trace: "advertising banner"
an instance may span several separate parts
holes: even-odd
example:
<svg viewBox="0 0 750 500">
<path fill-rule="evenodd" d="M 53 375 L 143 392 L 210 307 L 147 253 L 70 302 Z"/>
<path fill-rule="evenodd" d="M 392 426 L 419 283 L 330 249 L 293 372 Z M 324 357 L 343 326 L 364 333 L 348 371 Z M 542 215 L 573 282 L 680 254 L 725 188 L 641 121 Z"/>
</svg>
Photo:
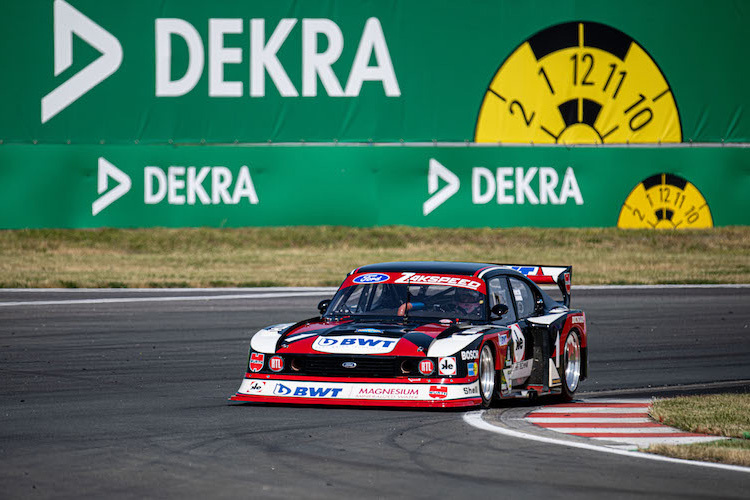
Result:
<svg viewBox="0 0 750 500">
<path fill-rule="evenodd" d="M 746 194 L 750 193 L 750 149 L 727 147 L 612 147 L 439 147 L 381 146 L 361 147 L 333 146 L 82 146 L 0 145 L 0 228 L 199 227 L 310 225 L 376 226 L 397 224 L 426 227 L 604 227 L 678 229 L 750 224 Z"/>
<path fill-rule="evenodd" d="M 741 60 L 750 50 L 748 2 L 691 0 L 634 0 L 621 5 L 597 0 L 554 1 L 470 0 L 253 1 L 143 0 L 115 3 L 96 0 L 5 0 L 0 18 L 2 78 L 0 82 L 0 141 L 4 143 L 102 145 L 351 142 L 473 142 L 541 144 L 747 142 L 750 138 L 749 97 L 750 66 Z"/>
</svg>

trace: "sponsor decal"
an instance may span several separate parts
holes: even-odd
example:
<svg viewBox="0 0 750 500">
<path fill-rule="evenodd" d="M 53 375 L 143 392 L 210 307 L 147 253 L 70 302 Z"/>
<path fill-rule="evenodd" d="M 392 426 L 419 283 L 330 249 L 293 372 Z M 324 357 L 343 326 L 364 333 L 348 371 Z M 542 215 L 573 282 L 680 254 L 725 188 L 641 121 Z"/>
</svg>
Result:
<svg viewBox="0 0 750 500">
<path fill-rule="evenodd" d="M 467 366 L 468 376 L 471 377 L 476 376 L 478 372 L 478 365 L 476 362 L 472 362 L 467 364 Z"/>
<path fill-rule="evenodd" d="M 356 362 L 347 361 L 349 362 L 343 362 L 341 366 L 344 368 L 351 369 L 358 367 Z"/>
<path fill-rule="evenodd" d="M 565 273 L 564 274 L 564 280 L 566 291 L 569 294 L 571 290 L 571 273 L 567 272 Z"/>
<path fill-rule="evenodd" d="M 479 355 L 479 351 L 475 349 L 473 350 L 467 350 L 461 351 L 461 359 L 465 361 L 478 359 Z"/>
<path fill-rule="evenodd" d="M 420 361 L 419 366 L 419 370 L 423 375 L 427 375 L 431 374 L 434 370 L 434 364 L 432 360 L 428 359 L 424 359 Z"/>
<path fill-rule="evenodd" d="M 549 363 L 549 386 L 553 386 L 560 385 L 561 381 L 559 373 L 553 363 Z"/>
<path fill-rule="evenodd" d="M 378 329 L 374 328 L 361 328 L 354 331 L 357 333 L 367 333 L 378 334 L 383 333 L 383 330 Z"/>
<path fill-rule="evenodd" d="M 369 273 L 357 277 L 352 280 L 353 283 L 360 284 L 372 284 L 384 282 L 389 280 L 389 276 L 385 274 L 375 273 Z"/>
<path fill-rule="evenodd" d="M 41 124 L 45 123 L 76 101 L 118 70 L 123 58 L 123 49 L 118 39 L 88 17 L 63 0 L 56 0 L 53 4 L 54 68 L 54 73 L 56 77 L 73 65 L 74 34 L 99 52 L 99 56 L 41 99 Z"/>
<path fill-rule="evenodd" d="M 457 369 L 456 357 L 440 357 L 438 360 L 439 373 L 442 375 L 451 376 L 456 375 Z"/>
<path fill-rule="evenodd" d="M 98 158 L 97 185 L 97 191 L 100 197 L 92 203 L 92 216 L 95 216 L 115 201 L 128 193 L 132 185 L 130 177 L 103 157 Z M 110 178 L 118 184 L 109 189 L 109 182 Z"/>
<path fill-rule="evenodd" d="M 428 178 L 428 192 L 431 196 L 428 200 L 423 203 L 423 214 L 425 217 L 458 192 L 460 185 L 460 181 L 457 175 L 448 169 L 432 157 L 429 161 Z M 440 180 L 443 180 L 446 184 L 443 188 L 438 191 Z"/>
<path fill-rule="evenodd" d="M 509 55 L 489 81 L 476 122 L 474 140 L 478 142 L 552 144 L 653 143 L 682 142 L 680 118 L 672 89 L 657 64 L 644 47 L 630 36 L 608 25 L 587 21 L 573 21 L 547 27 L 542 31 L 532 34 Z"/>
<path fill-rule="evenodd" d="M 367 387 L 361 387 L 356 394 L 356 397 L 370 398 L 375 399 L 419 399 L 419 388 L 397 388 Z"/>
<path fill-rule="evenodd" d="M 495 200 L 498 205 L 528 204 L 533 205 L 566 205 L 571 198 L 578 205 L 583 205 L 584 201 L 573 168 L 567 167 L 560 183 L 560 175 L 556 169 L 551 167 L 500 167 L 493 171 L 484 167 L 473 167 L 472 172 L 472 204 L 477 205 L 487 204 Z M 534 181 L 538 172 L 538 183 Z"/>
<path fill-rule="evenodd" d="M 254 380 L 250 385 L 248 389 L 248 392 L 259 393 L 257 392 L 262 392 L 265 387 L 266 383 L 267 382 Z"/>
<path fill-rule="evenodd" d="M 235 180 L 232 169 L 224 166 L 204 166 L 199 168 L 192 166 L 171 166 L 164 168 L 153 166 L 144 166 L 144 193 L 143 204 L 148 205 L 156 205 L 164 203 L 174 206 L 183 205 L 235 205 L 246 202 L 252 205 L 260 204 L 249 169 L 245 164 L 240 167 Z M 113 203 L 128 193 L 132 186 L 131 177 L 103 157 L 99 157 L 98 163 L 97 192 L 100 196 L 92 204 L 92 215 L 96 216 Z M 116 183 L 110 187 L 110 179 Z"/>
<path fill-rule="evenodd" d="M 276 372 L 280 372 L 284 367 L 284 363 L 283 359 L 279 356 L 274 356 L 269 359 L 269 366 L 272 371 Z"/>
<path fill-rule="evenodd" d="M 262 18 L 250 18 L 247 23 L 239 18 L 209 18 L 197 26 L 184 18 L 156 18 L 154 25 L 155 33 L 151 54 L 155 54 L 156 65 L 153 84 L 154 97 L 175 98 L 194 92 L 195 87 L 205 89 L 209 98 L 264 98 L 267 94 L 266 82 L 270 82 L 274 88 L 270 93 L 286 98 L 325 96 L 335 98 L 356 98 L 364 86 L 378 81 L 386 98 L 398 98 L 401 92 L 382 25 L 377 17 L 362 18 L 363 28 L 358 37 L 344 39 L 344 33 L 335 20 L 324 18 L 285 18 L 274 23 Z M 41 123 L 47 122 L 118 71 L 122 63 L 124 50 L 117 37 L 63 0 L 54 0 L 53 8 L 54 75 L 59 76 L 71 68 L 74 61 L 74 38 L 80 39 L 99 53 L 98 57 L 85 66 L 79 62 L 75 65 L 79 70 L 41 99 Z M 231 80 L 225 77 L 224 64 L 237 64 L 243 61 L 251 61 L 248 81 Z M 243 47 L 234 46 L 224 36 L 245 35 L 251 42 Z M 357 48 L 353 59 L 340 59 L 344 45 Z M 300 68 L 300 59 L 303 72 L 295 77 L 285 70 L 290 64 Z M 317 49 L 320 37 L 327 39 L 325 52 Z M 302 39 L 302 43 L 287 42 L 293 30 L 298 32 L 290 38 Z M 208 84 L 201 87 L 198 82 L 207 80 Z M 207 31 L 209 35 L 207 40 L 200 35 Z M 181 54 L 172 60 L 175 53 Z M 184 46 L 187 51 L 177 49 Z"/>
<path fill-rule="evenodd" d="M 524 356 L 525 346 L 524 337 L 522 332 L 518 324 L 513 324 L 510 328 L 514 347 L 513 352 L 513 361 L 518 362 L 522 360 Z"/>
<path fill-rule="evenodd" d="M 264 354 L 260 353 L 251 353 L 249 367 L 252 372 L 259 372 L 263 368 L 264 362 Z"/>
<path fill-rule="evenodd" d="M 579 316 L 573 316 L 571 319 L 571 323 L 574 324 L 581 324 L 585 323 L 585 317 L 581 315 L 577 315 Z"/>
<path fill-rule="evenodd" d="M 471 386 L 465 387 L 463 387 L 463 391 L 464 395 L 478 395 L 479 393 L 479 389 L 477 385 L 476 384 Z"/>
<path fill-rule="evenodd" d="M 498 336 L 498 342 L 500 345 L 504 345 L 507 344 L 507 335 L 505 334 Z"/>
<path fill-rule="evenodd" d="M 329 337 L 320 336 L 314 342 L 312 346 L 315 351 L 330 353 L 357 354 L 378 354 L 391 352 L 395 347 L 398 341 L 397 339 L 392 339 L 379 337 L 363 336 L 351 336 Z"/>
<path fill-rule="evenodd" d="M 429 392 L 429 396 L 432 398 L 443 399 L 447 398 L 448 394 L 448 390 L 447 386 L 430 386 Z"/>
<path fill-rule="evenodd" d="M 337 387 L 325 387 L 327 388 L 312 385 L 308 386 L 304 385 L 297 386 L 293 388 L 285 385 L 281 383 L 277 383 L 273 393 L 279 396 L 301 397 L 316 398 L 334 398 L 339 397 L 344 388 Z"/>
<path fill-rule="evenodd" d="M 405 284 L 430 284 L 437 285 L 452 286 L 477 290 L 482 286 L 482 281 L 472 279 L 452 276 L 438 275 L 426 275 L 409 272 L 404 272 L 401 276 L 394 281 L 394 283 Z"/>
<path fill-rule="evenodd" d="M 532 369 L 532 365 L 533 359 L 523 361 L 516 363 L 514 363 L 510 369 L 503 370 L 507 373 L 506 378 L 514 380 L 525 378 L 530 376 Z"/>
<path fill-rule="evenodd" d="M 671 173 L 661 173 L 648 177 L 634 187 L 623 203 L 617 223 L 618 228 L 673 229 L 710 228 L 714 226 L 711 211 L 706 200 L 698 188 L 686 179 Z"/>
</svg>

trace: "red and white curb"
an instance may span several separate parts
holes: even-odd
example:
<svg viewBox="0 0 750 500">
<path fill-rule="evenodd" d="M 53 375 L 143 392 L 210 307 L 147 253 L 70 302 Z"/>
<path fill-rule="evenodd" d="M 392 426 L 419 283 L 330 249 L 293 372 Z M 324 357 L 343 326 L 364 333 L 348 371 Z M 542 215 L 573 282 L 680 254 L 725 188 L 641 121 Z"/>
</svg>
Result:
<svg viewBox="0 0 750 500">
<path fill-rule="evenodd" d="M 593 400 L 545 406 L 528 414 L 525 419 L 533 424 L 548 430 L 601 441 L 620 443 L 620 447 L 626 449 L 648 448 L 651 444 L 686 444 L 699 442 L 714 441 L 721 437 L 688 432 L 657 423 L 649 417 L 648 412 L 651 403 L 649 399 L 629 400 Z"/>
<path fill-rule="evenodd" d="M 468 424 L 479 429 L 507 437 L 532 441 L 553 445 L 599 452 L 615 455 L 660 462 L 725 470 L 750 474 L 750 467 L 682 459 L 637 451 L 638 449 L 647 446 L 628 441 L 624 444 L 613 440 L 614 436 L 577 437 L 565 436 L 560 432 L 550 432 L 553 428 L 543 429 L 533 424 L 525 417 L 491 418 L 492 422 L 485 420 L 484 416 L 494 410 L 481 410 L 464 413 L 463 420 Z M 620 407 L 621 411 L 602 411 L 597 417 L 585 417 L 580 414 L 591 413 L 590 407 L 580 406 L 581 412 L 572 412 L 568 406 L 567 414 L 577 413 L 576 419 L 583 419 L 587 421 L 575 422 L 541 422 L 544 423 L 587 424 L 587 427 L 559 427 L 555 429 L 596 429 L 599 433 L 603 429 L 619 429 L 615 432 L 608 432 L 608 434 L 627 432 L 621 429 L 641 429 L 649 427 L 612 427 L 611 424 L 632 424 L 655 423 L 646 416 L 621 416 L 628 413 L 647 413 L 643 406 L 633 409 L 626 407 Z M 648 405 L 651 400 L 588 400 L 581 403 L 609 404 L 616 403 L 639 403 Z M 553 418 L 562 419 L 565 412 L 549 412 L 549 407 L 544 407 L 531 413 L 556 413 L 553 417 L 542 416 L 537 418 Z M 590 418 L 616 420 L 612 422 L 606 421 L 592 422 L 598 424 L 610 424 L 610 427 L 590 427 Z M 675 436 L 671 432 L 672 436 L 665 439 L 692 438 L 702 437 L 711 440 L 722 439 L 715 436 Z M 602 416 L 601 413 L 617 413 L 619 417 Z M 524 421 L 526 425 L 519 428 L 512 422 Z M 628 437 L 619 439 L 650 439 L 639 437 Z M 672 429 L 657 423 L 656 425 L 663 428 Z M 588 432 L 576 430 L 580 433 Z M 657 438 L 652 435 L 652 440 Z"/>
</svg>

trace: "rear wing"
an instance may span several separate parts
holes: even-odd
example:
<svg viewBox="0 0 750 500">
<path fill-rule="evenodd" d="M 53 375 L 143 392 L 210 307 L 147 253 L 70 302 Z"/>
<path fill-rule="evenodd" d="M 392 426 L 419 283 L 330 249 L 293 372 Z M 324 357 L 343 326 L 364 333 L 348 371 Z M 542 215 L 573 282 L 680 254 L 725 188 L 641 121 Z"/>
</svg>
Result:
<svg viewBox="0 0 750 500">
<path fill-rule="evenodd" d="M 518 271 L 537 284 L 556 284 L 562 293 L 563 297 L 563 302 L 565 306 L 570 306 L 570 296 L 572 273 L 572 266 L 564 266 L 560 267 L 552 266 L 537 266 L 508 264 L 504 264 L 503 267 L 509 268 Z"/>
</svg>

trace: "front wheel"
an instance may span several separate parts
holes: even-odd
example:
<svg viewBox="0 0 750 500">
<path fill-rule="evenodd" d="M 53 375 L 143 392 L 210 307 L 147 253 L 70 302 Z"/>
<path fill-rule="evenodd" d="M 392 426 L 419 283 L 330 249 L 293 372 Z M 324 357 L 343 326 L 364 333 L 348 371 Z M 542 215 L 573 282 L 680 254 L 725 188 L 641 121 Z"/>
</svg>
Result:
<svg viewBox="0 0 750 500">
<path fill-rule="evenodd" d="M 563 351 L 563 363 L 562 392 L 561 396 L 564 401 L 569 401 L 573 399 L 574 394 L 578 387 L 581 376 L 581 350 L 580 341 L 577 332 L 572 331 L 568 334 Z"/>
<path fill-rule="evenodd" d="M 492 350 L 489 346 L 485 344 L 481 351 L 479 362 L 479 377 L 480 393 L 482 400 L 481 407 L 485 409 L 490 407 L 494 396 L 496 375 L 494 357 Z"/>
</svg>

